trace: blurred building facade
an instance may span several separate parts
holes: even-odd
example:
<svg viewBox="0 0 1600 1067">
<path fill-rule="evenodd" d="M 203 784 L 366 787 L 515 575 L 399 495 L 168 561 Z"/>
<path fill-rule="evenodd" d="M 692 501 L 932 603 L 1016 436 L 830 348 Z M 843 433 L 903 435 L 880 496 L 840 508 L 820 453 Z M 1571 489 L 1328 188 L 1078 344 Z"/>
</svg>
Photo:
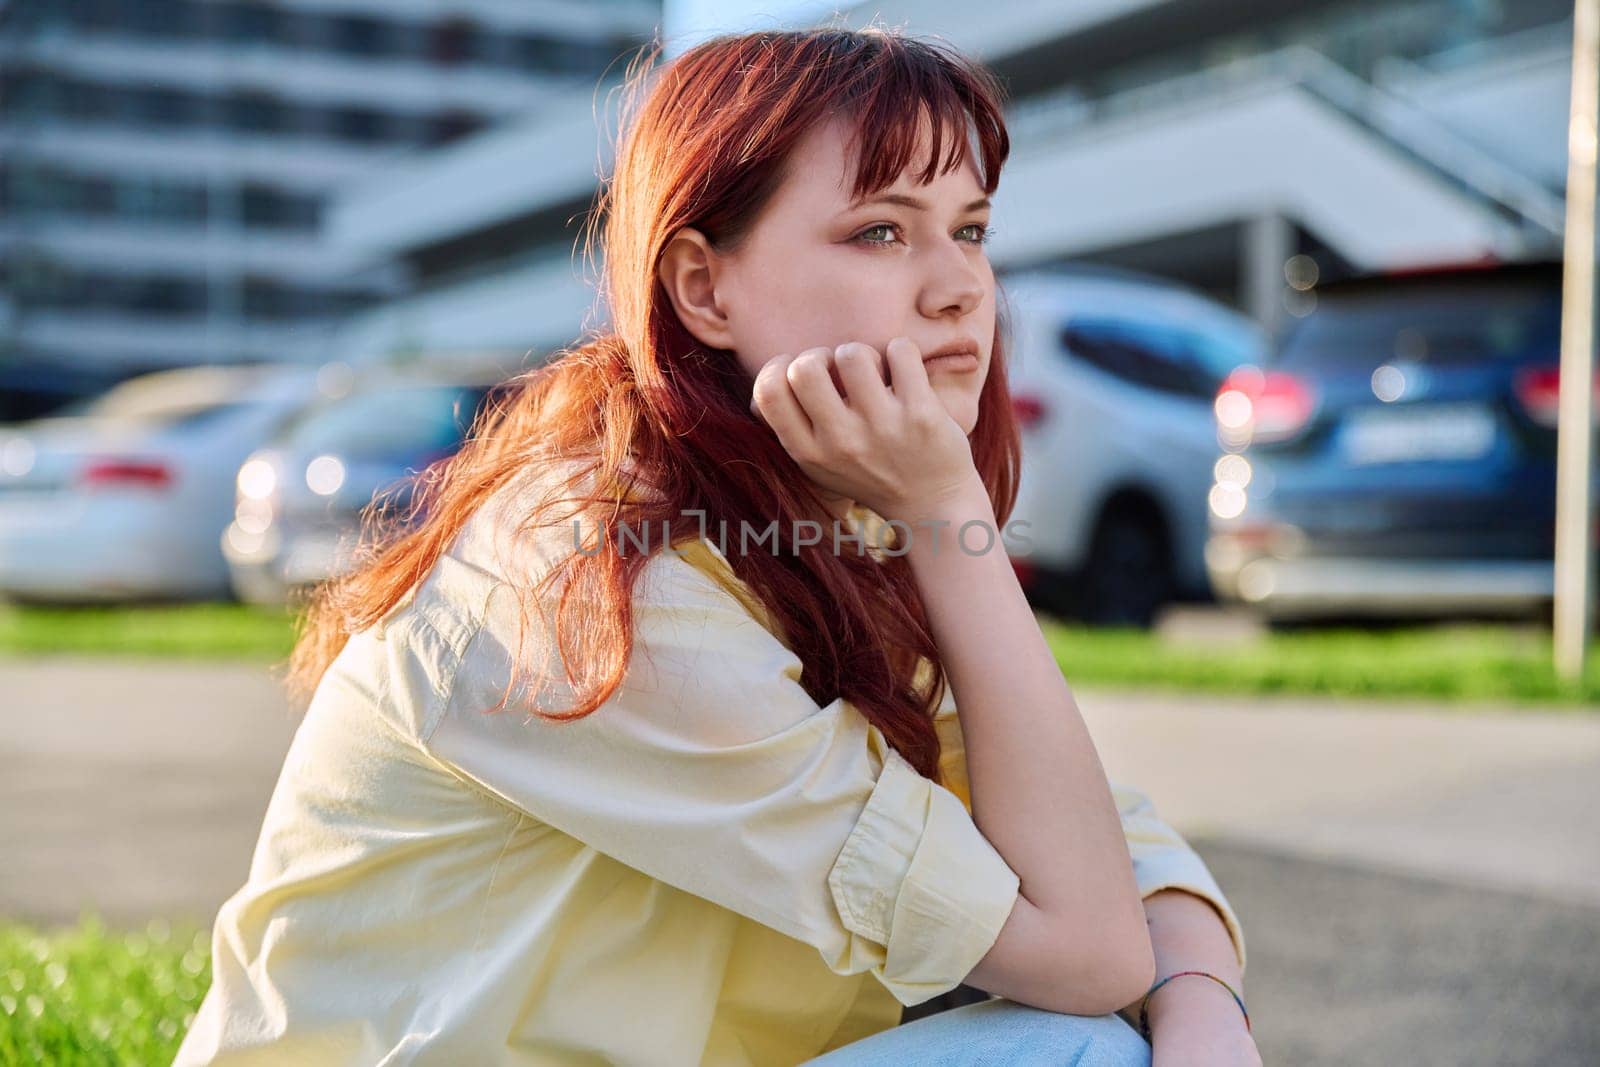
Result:
<svg viewBox="0 0 1600 1067">
<path fill-rule="evenodd" d="M 407 263 L 394 260 L 353 265 L 320 235 L 324 204 L 338 187 L 394 168 L 511 118 L 567 111 L 569 95 L 588 96 L 615 59 L 654 33 L 660 4 L 640 0 L 0 0 L 0 354 L 0 361 L 16 364 L 111 363 L 135 367 L 324 356 L 324 329 L 360 308 L 412 289 Z"/>
<path fill-rule="evenodd" d="M 1081 257 L 1180 278 L 1242 308 L 1271 329 L 1309 309 L 1284 267 L 1297 255 L 1309 256 L 1323 276 L 1483 258 L 1521 260 L 1560 251 L 1571 47 L 1571 5 L 1563 0 L 1101 0 L 1069 7 L 1076 17 L 1027 40 L 999 35 L 991 62 L 1011 89 L 1014 154 L 995 219 L 1009 234 L 1002 255 L 1012 267 Z M 927 0 L 922 23 L 951 35 L 959 24 L 959 4 Z"/>
<path fill-rule="evenodd" d="M 901 0 L 856 5 L 842 15 L 848 26 L 876 21 L 942 37 L 989 64 L 1008 85 L 1013 150 L 996 206 L 991 254 L 998 268 L 1012 270 L 1073 259 L 1127 267 L 1186 281 L 1246 311 L 1271 330 L 1308 309 L 1304 278 L 1484 258 L 1521 261 L 1560 250 L 1571 46 L 1571 4 L 1564 0 L 1023 0 L 987 8 L 981 20 L 960 0 Z M 593 93 L 563 115 L 536 116 L 450 147 L 349 191 L 332 207 L 328 236 L 357 265 L 407 264 L 416 290 L 351 318 L 336 347 L 358 359 L 406 347 L 523 350 L 562 345 L 604 313 L 591 299 L 597 264 L 584 262 L 575 243 L 599 174 L 609 167 L 615 131 Z M 751 28 L 781 24 L 763 16 Z"/>
</svg>

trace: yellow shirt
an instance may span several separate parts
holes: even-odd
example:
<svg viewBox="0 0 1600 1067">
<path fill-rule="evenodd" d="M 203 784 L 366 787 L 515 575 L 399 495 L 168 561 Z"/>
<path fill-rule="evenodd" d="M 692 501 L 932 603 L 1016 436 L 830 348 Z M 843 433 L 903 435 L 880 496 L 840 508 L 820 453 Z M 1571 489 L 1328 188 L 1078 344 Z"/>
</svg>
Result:
<svg viewBox="0 0 1600 1067">
<path fill-rule="evenodd" d="M 955 988 L 992 946 L 1015 901 L 1020 880 L 971 820 L 959 720 L 950 690 L 937 714 L 947 789 L 916 773 L 848 700 L 818 705 L 800 684 L 801 660 L 763 624 L 765 614 L 711 538 L 649 560 L 635 600 L 635 651 L 623 687 L 589 717 L 556 725 L 515 709 L 487 713 L 505 694 L 518 635 L 516 594 L 577 543 L 569 524 L 512 547 L 507 533 L 527 505 L 508 489 L 475 515 L 429 575 L 377 625 L 352 637 L 321 683 L 291 745 L 263 822 L 247 882 L 219 910 L 213 933 L 213 982 L 174 1064 L 271 1064 L 792 1065 L 899 1023 L 901 1009 Z M 1246 954 L 1240 924 L 1204 864 L 1137 789 L 1114 786 L 1141 895 L 1176 886 L 1208 899 L 1225 919 L 1242 965 Z M 538 699 L 569 707 L 571 692 L 535 611 L 525 650 L 557 671 Z"/>
</svg>

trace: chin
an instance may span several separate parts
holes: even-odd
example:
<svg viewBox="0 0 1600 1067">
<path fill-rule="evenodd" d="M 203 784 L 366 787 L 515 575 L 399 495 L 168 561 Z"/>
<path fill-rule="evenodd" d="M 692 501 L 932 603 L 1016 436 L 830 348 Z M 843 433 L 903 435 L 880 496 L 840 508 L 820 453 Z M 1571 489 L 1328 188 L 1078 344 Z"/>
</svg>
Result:
<svg viewBox="0 0 1600 1067">
<path fill-rule="evenodd" d="M 946 398 L 945 403 L 946 409 L 952 418 L 962 430 L 964 434 L 970 435 L 975 427 L 977 419 L 977 405 L 975 399 L 966 397 Z"/>
</svg>

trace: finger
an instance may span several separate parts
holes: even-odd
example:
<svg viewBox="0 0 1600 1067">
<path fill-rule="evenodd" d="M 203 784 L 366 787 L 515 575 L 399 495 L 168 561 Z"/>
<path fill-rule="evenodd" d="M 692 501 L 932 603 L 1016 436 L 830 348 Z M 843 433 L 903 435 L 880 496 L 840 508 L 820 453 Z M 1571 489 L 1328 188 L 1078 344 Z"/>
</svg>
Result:
<svg viewBox="0 0 1600 1067">
<path fill-rule="evenodd" d="M 807 414 L 788 382 L 786 370 L 797 354 L 786 354 L 774 358 L 762 367 L 756 377 L 752 392 L 752 408 L 776 434 L 786 450 L 793 455 L 798 447 L 804 453 L 814 441 L 814 429 Z"/>
<path fill-rule="evenodd" d="M 891 377 L 893 394 L 908 408 L 937 401 L 922 360 L 922 352 L 915 342 L 906 337 L 896 337 L 887 343 L 885 354 Z"/>
<path fill-rule="evenodd" d="M 874 346 L 861 342 L 849 342 L 834 349 L 834 363 L 844 384 L 848 405 L 870 421 L 876 421 L 888 412 L 890 397 L 885 377 L 883 357 Z"/>
<path fill-rule="evenodd" d="M 805 349 L 785 367 L 785 376 L 808 416 L 816 435 L 820 437 L 831 429 L 836 430 L 847 422 L 851 416 L 832 378 L 832 350 L 828 348 Z"/>
</svg>

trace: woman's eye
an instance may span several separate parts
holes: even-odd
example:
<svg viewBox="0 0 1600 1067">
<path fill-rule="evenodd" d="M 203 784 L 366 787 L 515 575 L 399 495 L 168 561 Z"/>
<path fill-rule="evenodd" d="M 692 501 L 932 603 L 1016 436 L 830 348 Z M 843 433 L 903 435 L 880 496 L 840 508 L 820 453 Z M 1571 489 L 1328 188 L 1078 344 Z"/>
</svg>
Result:
<svg viewBox="0 0 1600 1067">
<path fill-rule="evenodd" d="M 895 224 L 884 223 L 874 225 L 862 231 L 857 235 L 856 240 L 872 245 L 886 246 L 895 242 L 892 235 L 899 229 Z M 957 239 L 976 245 L 982 245 L 988 242 L 993 231 L 991 227 L 976 222 L 960 228 L 956 234 L 971 233 L 971 235 Z M 891 236 L 881 237 L 871 236 L 881 232 Z"/>
</svg>

